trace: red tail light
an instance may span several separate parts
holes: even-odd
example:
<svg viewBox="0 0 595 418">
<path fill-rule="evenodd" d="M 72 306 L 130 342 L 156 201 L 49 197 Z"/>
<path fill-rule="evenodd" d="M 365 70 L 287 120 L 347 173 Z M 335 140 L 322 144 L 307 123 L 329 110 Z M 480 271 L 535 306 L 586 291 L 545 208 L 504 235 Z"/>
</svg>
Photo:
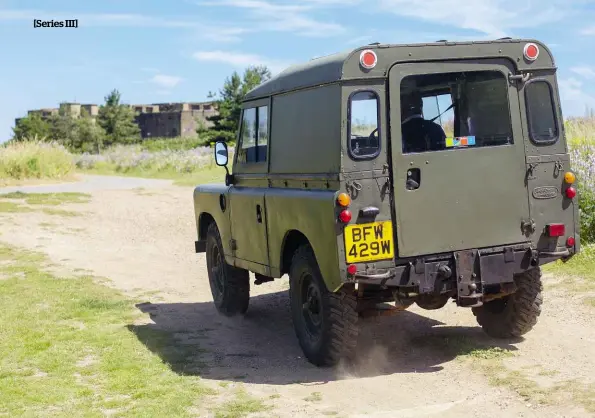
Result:
<svg viewBox="0 0 595 418">
<path fill-rule="evenodd" d="M 553 237 L 559 237 L 565 235 L 565 225 L 563 224 L 550 224 L 546 226 L 547 234 L 548 236 Z"/>
<path fill-rule="evenodd" d="M 573 237 L 568 237 L 567 242 L 568 243 L 566 243 L 568 247 L 574 247 L 576 242 L 575 238 Z"/>
<path fill-rule="evenodd" d="M 348 274 L 353 275 L 355 275 L 357 272 L 357 266 L 352 264 L 347 267 L 347 270 Z"/>
<path fill-rule="evenodd" d="M 350 211 L 346 209 L 342 211 L 341 211 L 339 215 L 339 219 L 344 223 L 348 223 L 352 219 L 352 215 Z"/>
<path fill-rule="evenodd" d="M 566 189 L 566 195 L 569 199 L 573 199 L 576 196 L 577 192 L 575 188 L 574 187 L 570 187 Z"/>
</svg>

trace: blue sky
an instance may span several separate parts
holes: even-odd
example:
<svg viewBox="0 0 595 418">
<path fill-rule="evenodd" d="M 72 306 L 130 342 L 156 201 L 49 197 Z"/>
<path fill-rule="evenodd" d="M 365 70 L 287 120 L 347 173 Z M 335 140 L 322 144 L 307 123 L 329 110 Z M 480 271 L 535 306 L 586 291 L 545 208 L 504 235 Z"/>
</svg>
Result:
<svg viewBox="0 0 595 418">
<path fill-rule="evenodd" d="M 227 0 L 104 0 L 97 2 L 66 0 L 0 0 L 0 55 L 3 59 L 0 68 L 0 142 L 10 137 L 15 118 L 25 115 L 28 109 L 56 106 L 60 102 L 102 103 L 105 95 L 114 88 L 120 90 L 124 103 L 140 103 L 206 100 L 209 91 L 216 91 L 234 70 L 242 71 L 248 65 L 265 64 L 275 72 L 293 63 L 377 41 L 390 43 L 435 41 L 439 39 L 460 40 L 497 38 L 505 36 L 537 38 L 547 43 L 554 53 L 559 69 L 559 79 L 565 116 L 582 115 L 586 106 L 595 107 L 595 0 Z M 33 19 L 53 20 L 79 19 L 79 28 L 33 28 Z"/>
</svg>

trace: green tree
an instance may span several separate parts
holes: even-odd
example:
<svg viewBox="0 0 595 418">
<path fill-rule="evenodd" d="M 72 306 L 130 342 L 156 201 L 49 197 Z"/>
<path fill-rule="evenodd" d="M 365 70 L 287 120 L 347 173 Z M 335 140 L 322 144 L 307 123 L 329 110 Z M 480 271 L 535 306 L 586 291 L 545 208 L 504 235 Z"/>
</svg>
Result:
<svg viewBox="0 0 595 418">
<path fill-rule="evenodd" d="M 117 143 L 132 143 L 140 141 L 140 129 L 138 125 L 135 121 L 135 115 L 133 109 L 129 106 L 120 103 L 121 94 L 114 88 L 105 98 L 105 104 L 100 106 L 98 113 L 97 120 L 98 124 L 105 132 L 104 144 L 107 146 Z"/>
<path fill-rule="evenodd" d="M 21 141 L 37 137 L 40 138 L 48 138 L 50 135 L 51 125 L 48 121 L 44 119 L 38 114 L 34 113 L 19 120 L 13 129 L 13 141 Z"/>
<path fill-rule="evenodd" d="M 271 71 L 265 66 L 251 66 L 246 69 L 242 77 L 235 71 L 226 79 L 224 84 L 217 97 L 216 93 L 209 93 L 209 98 L 214 99 L 219 114 L 208 119 L 213 122 L 214 126 L 210 131 L 211 136 L 220 136 L 229 141 L 233 141 L 239 125 L 241 112 L 241 104 L 245 96 L 250 90 L 271 78 Z M 198 135 L 205 135 L 205 130 L 198 129 Z"/>
<path fill-rule="evenodd" d="M 48 120 L 50 124 L 50 132 L 49 139 L 57 142 L 63 145 L 70 150 L 75 150 L 78 140 L 77 136 L 76 121 L 72 116 L 65 114 L 61 109 L 58 114 L 52 115 Z"/>
</svg>

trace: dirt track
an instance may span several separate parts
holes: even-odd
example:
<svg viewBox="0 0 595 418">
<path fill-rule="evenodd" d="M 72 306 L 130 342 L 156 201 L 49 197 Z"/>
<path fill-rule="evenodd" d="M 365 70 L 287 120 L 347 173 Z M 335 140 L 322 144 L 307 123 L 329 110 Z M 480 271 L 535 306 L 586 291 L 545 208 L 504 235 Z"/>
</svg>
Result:
<svg viewBox="0 0 595 418">
<path fill-rule="evenodd" d="M 44 252 L 56 263 L 69 270 L 84 269 L 110 280 L 109 284 L 147 301 L 137 307 L 150 315 L 153 323 L 138 324 L 137 328 L 154 327 L 167 331 L 181 344 L 197 342 L 207 352 L 197 360 L 175 360 L 167 349 L 155 353 L 173 364 L 174 372 L 196 373 L 214 385 L 222 380 L 244 385 L 248 392 L 258 397 L 281 396 L 268 402 L 277 406 L 270 416 L 317 416 L 332 412 L 351 417 L 475 416 L 484 417 L 518 416 L 531 417 L 562 416 L 590 416 L 570 398 L 551 405 L 536 405 L 509 388 L 494 386 L 480 369 L 456 359 L 457 353 L 445 348 L 445 342 L 462 339 L 481 348 L 493 346 L 511 349 L 516 355 L 503 361 L 507 368 L 546 388 L 559 381 L 576 378 L 595 385 L 595 330 L 592 325 L 593 310 L 554 290 L 547 290 L 541 318 L 536 328 L 521 341 L 508 344 L 488 339 L 476 324 L 471 311 L 450 305 L 438 311 L 423 311 L 415 306 L 395 317 L 365 320 L 361 337 L 358 364 L 334 369 L 317 369 L 304 359 L 294 334 L 289 315 L 286 278 L 259 286 L 253 285 L 249 311 L 245 318 L 228 319 L 218 316 L 212 304 L 203 255 L 194 254 L 195 227 L 192 204 L 192 189 L 171 186 L 166 182 L 143 182 L 144 191 L 122 189 L 138 187 L 134 180 L 119 179 L 116 188 L 113 177 L 102 187 L 100 178 L 94 178 L 91 188 L 79 183 L 75 190 L 92 193 L 92 203 L 68 206 L 85 213 L 84 217 L 63 218 L 40 213 L 0 214 L 1 230 L 0 241 Z M 308 398 L 313 392 L 320 392 L 319 400 Z M 46 186 L 45 191 L 64 191 Z M 48 228 L 48 221 L 57 225 Z"/>
</svg>

